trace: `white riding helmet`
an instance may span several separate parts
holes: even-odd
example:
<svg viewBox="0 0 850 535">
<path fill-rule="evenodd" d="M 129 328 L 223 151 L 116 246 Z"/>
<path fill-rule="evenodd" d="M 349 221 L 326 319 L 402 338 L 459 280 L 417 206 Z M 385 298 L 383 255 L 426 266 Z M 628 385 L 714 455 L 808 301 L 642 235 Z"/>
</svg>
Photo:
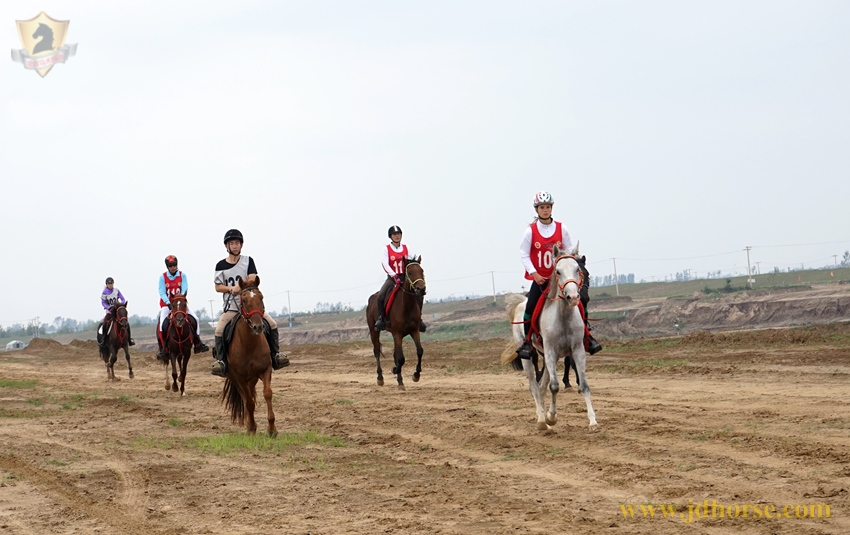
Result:
<svg viewBox="0 0 850 535">
<path fill-rule="evenodd" d="M 542 204 L 554 204 L 554 198 L 549 192 L 545 191 L 540 191 L 535 195 L 533 204 L 534 208 L 535 208 Z"/>
</svg>

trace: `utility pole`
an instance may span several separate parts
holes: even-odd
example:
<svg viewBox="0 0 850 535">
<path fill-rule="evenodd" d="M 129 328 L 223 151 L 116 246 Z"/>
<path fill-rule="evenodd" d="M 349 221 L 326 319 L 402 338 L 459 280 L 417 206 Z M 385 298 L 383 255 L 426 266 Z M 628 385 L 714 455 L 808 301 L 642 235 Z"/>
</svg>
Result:
<svg viewBox="0 0 850 535">
<path fill-rule="evenodd" d="M 291 308 L 290 291 L 287 291 L 288 308 L 289 318 L 289 326 L 291 329 L 292 325 L 292 312 Z"/>
<path fill-rule="evenodd" d="M 834 259 L 834 267 L 837 268 L 837 255 L 833 255 Z"/>
<path fill-rule="evenodd" d="M 494 280 L 494 272 L 492 271 L 490 271 L 491 275 L 492 288 L 493 294 L 493 302 L 496 303 L 495 283 Z"/>
<path fill-rule="evenodd" d="M 748 270 L 747 273 L 747 281 L 750 287 L 750 289 L 753 289 L 751 274 L 750 259 L 750 254 L 749 254 L 752 247 L 748 246 L 744 248 L 747 253 Z"/>
<path fill-rule="evenodd" d="M 760 261 L 758 261 L 754 263 L 758 264 L 757 265 L 757 274 L 761 275 L 760 274 Z"/>
<path fill-rule="evenodd" d="M 214 312 L 213 305 L 214 301 L 212 298 L 210 301 L 209 299 L 210 306 L 209 313 L 210 321 L 213 321 L 214 319 Z"/>
<path fill-rule="evenodd" d="M 615 279 L 614 280 L 615 282 L 616 294 L 619 298 L 618 278 L 616 264 L 616 259 L 612 258 L 614 270 L 614 275 Z"/>
</svg>

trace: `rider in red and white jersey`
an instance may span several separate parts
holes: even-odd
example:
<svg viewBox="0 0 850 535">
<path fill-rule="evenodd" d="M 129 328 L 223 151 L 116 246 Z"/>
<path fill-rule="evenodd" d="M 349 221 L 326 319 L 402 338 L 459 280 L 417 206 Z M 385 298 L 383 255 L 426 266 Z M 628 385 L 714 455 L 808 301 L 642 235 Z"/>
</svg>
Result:
<svg viewBox="0 0 850 535">
<path fill-rule="evenodd" d="M 160 311 L 157 334 L 159 345 L 159 352 L 156 356 L 157 359 L 164 360 L 168 358 L 168 345 L 164 339 L 168 327 L 164 324 L 171 311 L 171 298 L 176 295 L 186 296 L 188 292 L 188 276 L 178 269 L 178 261 L 176 256 L 170 254 L 164 259 L 167 270 L 159 278 Z M 209 347 L 200 340 L 200 321 L 190 308 L 187 312 L 195 322 L 196 328 L 193 332 L 193 343 L 195 353 L 208 351 Z"/>
<path fill-rule="evenodd" d="M 381 264 L 388 277 L 377 294 L 377 303 L 379 316 L 374 327 L 377 332 L 386 329 L 385 305 L 387 293 L 397 284 L 402 285 L 405 277 L 404 268 L 404 259 L 412 260 L 416 257 L 408 251 L 408 247 L 401 243 L 402 231 L 400 227 L 394 225 L 389 228 L 387 234 L 391 241 L 382 250 Z M 426 332 L 426 325 L 420 320 L 420 332 Z M 420 298 L 419 305 L 421 313 L 424 298 Z"/>
<path fill-rule="evenodd" d="M 563 251 L 570 251 L 573 247 L 572 239 L 565 225 L 553 219 L 552 214 L 554 199 L 550 192 L 540 191 L 535 195 L 533 205 L 538 216 L 526 229 L 520 245 L 520 258 L 526 271 L 525 278 L 531 281 L 524 317 L 526 338 L 530 329 L 533 312 L 543 292 L 543 287 L 553 273 L 555 261 L 552 251 L 555 244 Z M 589 274 L 585 267 L 585 258 L 581 257 L 577 260 L 584 275 L 584 282 L 580 291 L 581 300 L 586 310 L 588 300 Z M 521 358 L 530 358 L 534 350 L 526 340 L 517 352 Z M 594 354 L 603 348 L 593 337 L 589 335 L 589 354 Z"/>
</svg>

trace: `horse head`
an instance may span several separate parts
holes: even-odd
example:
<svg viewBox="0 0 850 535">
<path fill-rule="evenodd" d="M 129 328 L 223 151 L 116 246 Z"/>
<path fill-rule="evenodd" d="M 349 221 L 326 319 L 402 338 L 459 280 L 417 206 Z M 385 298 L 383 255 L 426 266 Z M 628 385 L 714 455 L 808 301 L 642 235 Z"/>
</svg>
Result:
<svg viewBox="0 0 850 535">
<path fill-rule="evenodd" d="M 54 35 L 52 29 L 48 26 L 42 23 L 39 23 L 38 27 L 32 35 L 33 40 L 39 37 L 43 37 L 35 46 L 33 50 L 33 54 L 53 49 Z"/>
<path fill-rule="evenodd" d="M 127 327 L 129 322 L 127 308 L 126 309 L 128 301 L 124 303 L 114 305 L 114 318 L 117 323 L 123 327 Z"/>
<path fill-rule="evenodd" d="M 584 276 L 579 267 L 578 261 L 579 255 L 579 248 L 578 243 L 570 252 L 562 251 L 556 244 L 553 249 L 553 255 L 556 259 L 554 271 L 549 290 L 548 295 L 550 299 L 562 299 L 566 300 L 569 306 L 576 306 L 580 300 L 579 291 L 582 285 Z"/>
<path fill-rule="evenodd" d="M 171 297 L 171 310 L 170 314 L 173 322 L 178 328 L 182 328 L 187 319 L 188 309 L 187 300 L 185 296 L 181 294 L 177 294 Z"/>
<path fill-rule="evenodd" d="M 258 275 L 250 274 L 246 280 L 242 280 L 241 276 L 237 276 L 236 281 L 240 289 L 240 313 L 243 319 L 248 323 L 252 330 L 253 334 L 258 335 L 264 332 L 264 327 L 263 318 L 265 311 L 262 293 L 258 289 L 260 282 Z"/>
<path fill-rule="evenodd" d="M 421 256 L 410 260 L 404 259 L 405 282 L 407 287 L 406 290 L 415 294 L 418 298 L 423 297 L 426 293 L 426 285 L 424 271 L 421 265 Z"/>
</svg>

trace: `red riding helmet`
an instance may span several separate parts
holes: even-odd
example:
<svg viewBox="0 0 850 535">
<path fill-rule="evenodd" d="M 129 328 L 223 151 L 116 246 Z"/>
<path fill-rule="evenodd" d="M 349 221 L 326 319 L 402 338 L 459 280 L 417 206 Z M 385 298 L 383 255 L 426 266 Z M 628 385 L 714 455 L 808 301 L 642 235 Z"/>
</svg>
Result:
<svg viewBox="0 0 850 535">
<path fill-rule="evenodd" d="M 168 255 L 165 259 L 165 263 L 166 267 L 172 267 L 177 266 L 178 262 L 178 260 L 176 256 L 172 255 Z"/>
</svg>

